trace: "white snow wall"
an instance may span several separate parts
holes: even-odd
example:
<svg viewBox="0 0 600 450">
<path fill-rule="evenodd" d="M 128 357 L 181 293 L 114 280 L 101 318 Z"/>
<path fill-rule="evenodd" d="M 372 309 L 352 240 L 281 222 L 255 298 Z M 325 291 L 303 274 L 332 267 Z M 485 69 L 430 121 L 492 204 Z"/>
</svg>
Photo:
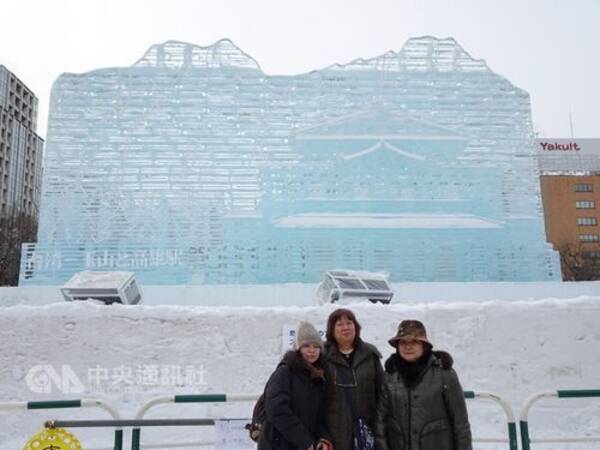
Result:
<svg viewBox="0 0 600 450">
<path fill-rule="evenodd" d="M 60 303 L 35 307 L 19 305 L 0 309 L 0 401 L 90 397 L 105 398 L 129 417 L 149 398 L 165 394 L 200 393 L 198 389 L 151 386 L 116 386 L 104 392 L 87 392 L 82 395 L 32 394 L 25 384 L 25 373 L 35 364 L 70 365 L 86 385 L 87 370 L 99 366 L 109 368 L 152 364 L 165 365 L 203 365 L 207 375 L 203 392 L 260 393 L 266 379 L 280 358 L 282 325 L 306 319 L 322 327 L 334 306 L 291 308 L 148 306 L 131 307 Z M 533 392 L 551 389 L 600 388 L 600 297 L 581 297 L 573 300 L 547 300 L 523 302 L 444 303 L 387 306 L 364 304 L 351 306 L 363 327 L 363 338 L 377 345 L 386 358 L 392 349 L 386 342 L 401 319 L 414 318 L 424 321 L 435 347 L 451 352 L 465 389 L 497 393 L 510 401 L 516 412 L 523 400 Z M 600 434 L 600 402 L 596 401 L 568 400 L 547 401 L 531 415 L 531 431 L 550 431 L 553 435 L 589 432 Z M 24 439 L 40 428 L 43 420 L 51 418 L 107 417 L 97 412 L 57 411 L 0 413 L 0 448 L 4 450 L 9 439 Z M 485 407 L 469 401 L 475 435 L 501 435 L 504 431 L 501 412 L 494 406 Z M 228 410 L 217 407 L 190 406 L 195 415 L 241 417 L 249 415 L 252 404 L 243 404 Z M 160 410 L 160 416 L 191 417 L 178 408 Z"/>
</svg>

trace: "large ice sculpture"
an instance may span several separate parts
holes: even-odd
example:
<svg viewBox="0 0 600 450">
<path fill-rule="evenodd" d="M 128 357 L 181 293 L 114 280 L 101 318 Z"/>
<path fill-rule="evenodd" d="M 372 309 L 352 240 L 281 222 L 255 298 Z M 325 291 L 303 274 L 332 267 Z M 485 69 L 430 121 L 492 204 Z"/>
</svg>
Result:
<svg viewBox="0 0 600 450">
<path fill-rule="evenodd" d="M 52 88 L 38 244 L 24 245 L 21 284 L 61 284 L 79 270 L 132 270 L 142 283 L 263 283 L 319 280 L 325 270 L 339 268 L 389 272 L 393 281 L 524 280 L 559 279 L 558 259 L 545 242 L 532 133 L 529 95 L 486 67 L 485 61 L 472 59 L 454 40 L 423 37 L 409 40 L 400 51 L 294 76 L 266 76 L 256 62 L 226 39 L 206 48 L 174 41 L 154 46 L 130 68 L 103 69 L 83 74 L 62 74 Z"/>
</svg>

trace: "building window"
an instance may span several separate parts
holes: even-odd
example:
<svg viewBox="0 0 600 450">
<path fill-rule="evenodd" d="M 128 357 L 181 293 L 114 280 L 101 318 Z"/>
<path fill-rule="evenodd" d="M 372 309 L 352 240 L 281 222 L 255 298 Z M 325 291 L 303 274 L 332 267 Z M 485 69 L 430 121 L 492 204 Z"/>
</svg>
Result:
<svg viewBox="0 0 600 450">
<path fill-rule="evenodd" d="M 580 234 L 579 237 L 579 241 L 582 242 L 600 242 L 600 235 L 596 234 Z"/>
<path fill-rule="evenodd" d="M 596 226 L 597 224 L 597 218 L 595 217 L 578 217 L 577 220 L 577 225 L 580 226 Z"/>
<path fill-rule="evenodd" d="M 593 185 L 591 184 L 575 184 L 573 187 L 575 192 L 593 192 Z"/>
<path fill-rule="evenodd" d="M 591 260 L 600 260 L 600 252 L 584 252 L 583 255 L 584 259 Z"/>
<path fill-rule="evenodd" d="M 595 209 L 595 201 L 576 201 L 576 209 Z"/>
</svg>

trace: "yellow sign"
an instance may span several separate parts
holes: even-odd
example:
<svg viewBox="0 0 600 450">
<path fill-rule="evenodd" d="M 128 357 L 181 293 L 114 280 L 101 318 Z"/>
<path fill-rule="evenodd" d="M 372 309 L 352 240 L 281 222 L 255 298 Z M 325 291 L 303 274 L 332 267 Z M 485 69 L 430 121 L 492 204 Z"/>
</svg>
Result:
<svg viewBox="0 0 600 450">
<path fill-rule="evenodd" d="M 42 430 L 29 440 L 23 449 L 24 450 L 83 450 L 83 448 L 75 436 L 66 430 L 59 428 L 51 428 Z"/>
</svg>

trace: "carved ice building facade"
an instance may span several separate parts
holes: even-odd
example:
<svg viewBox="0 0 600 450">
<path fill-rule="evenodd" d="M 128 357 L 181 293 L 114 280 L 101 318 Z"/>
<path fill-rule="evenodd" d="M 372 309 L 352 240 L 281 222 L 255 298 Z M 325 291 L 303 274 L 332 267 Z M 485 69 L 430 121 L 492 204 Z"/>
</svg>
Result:
<svg viewBox="0 0 600 450">
<path fill-rule="evenodd" d="M 78 270 L 129 270 L 145 284 L 317 282 L 324 271 L 336 268 L 389 272 L 392 281 L 507 281 L 559 279 L 558 258 L 545 241 L 535 150 L 533 144 L 529 95 L 489 69 L 484 61 L 471 58 L 453 39 L 411 38 L 400 51 L 294 76 L 265 75 L 256 62 L 226 39 L 206 48 L 175 41 L 153 46 L 133 67 L 96 70 L 85 74 L 62 74 L 52 89 L 38 244 L 25 245 L 20 284 L 61 284 Z"/>
</svg>

